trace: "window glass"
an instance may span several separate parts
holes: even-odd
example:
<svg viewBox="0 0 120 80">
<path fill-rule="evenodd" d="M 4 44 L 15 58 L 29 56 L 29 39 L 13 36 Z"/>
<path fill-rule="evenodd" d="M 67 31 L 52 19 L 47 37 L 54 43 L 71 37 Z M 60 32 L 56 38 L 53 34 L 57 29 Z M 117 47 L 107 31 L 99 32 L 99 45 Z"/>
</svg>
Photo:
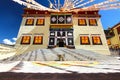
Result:
<svg viewBox="0 0 120 80">
<path fill-rule="evenodd" d="M 109 45 L 111 45 L 111 42 L 109 38 L 107 41 L 108 46 Z"/>
<path fill-rule="evenodd" d="M 69 36 L 73 36 L 73 32 L 67 32 L 68 37 Z"/>
<path fill-rule="evenodd" d="M 33 25 L 34 23 L 34 19 L 26 19 L 26 21 L 25 25 Z"/>
<path fill-rule="evenodd" d="M 30 44 L 30 41 L 31 37 L 29 36 L 22 36 L 21 44 Z"/>
<path fill-rule="evenodd" d="M 72 22 L 72 15 L 67 14 L 69 15 L 65 14 L 67 15 L 63 14 L 60 14 L 62 15 L 51 15 L 51 24 L 71 24 Z"/>
<path fill-rule="evenodd" d="M 102 43 L 100 37 L 101 36 L 93 36 L 92 39 L 94 45 L 102 45 Z"/>
<path fill-rule="evenodd" d="M 78 25 L 82 26 L 86 26 L 87 24 L 86 23 L 86 19 L 78 19 Z"/>
<path fill-rule="evenodd" d="M 57 24 L 57 19 L 58 21 L 57 16 L 57 15 L 51 15 L 51 24 Z"/>
<path fill-rule="evenodd" d="M 57 36 L 65 36 L 65 32 L 63 31 L 58 31 L 57 34 Z"/>
<path fill-rule="evenodd" d="M 44 19 L 37 19 L 36 25 L 44 25 Z"/>
<path fill-rule="evenodd" d="M 97 22 L 96 19 L 89 19 L 89 25 L 92 26 L 97 26 Z"/>
<path fill-rule="evenodd" d="M 58 15 L 58 24 L 64 24 L 65 22 L 65 16 L 63 15 Z"/>
<path fill-rule="evenodd" d="M 49 45 L 54 45 L 55 41 L 55 38 L 50 38 L 49 41 Z"/>
<path fill-rule="evenodd" d="M 74 45 L 73 40 L 73 38 L 68 38 L 68 45 Z"/>
<path fill-rule="evenodd" d="M 80 39 L 81 44 L 86 45 L 90 44 L 89 37 L 87 36 L 81 36 Z"/>
<path fill-rule="evenodd" d="M 43 42 L 43 36 L 34 36 L 34 40 L 33 44 L 42 44 Z"/>
<path fill-rule="evenodd" d="M 51 30 L 50 35 L 51 36 L 55 36 L 55 32 L 52 32 Z"/>
<path fill-rule="evenodd" d="M 66 24 L 68 24 L 72 23 L 72 16 L 70 15 L 66 15 Z"/>
</svg>

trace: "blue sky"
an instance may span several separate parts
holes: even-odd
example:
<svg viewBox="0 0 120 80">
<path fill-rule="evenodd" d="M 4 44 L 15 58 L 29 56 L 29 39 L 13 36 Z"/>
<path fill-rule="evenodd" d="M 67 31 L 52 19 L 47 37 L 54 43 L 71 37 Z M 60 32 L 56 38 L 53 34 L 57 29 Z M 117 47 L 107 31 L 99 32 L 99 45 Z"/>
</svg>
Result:
<svg viewBox="0 0 120 80">
<path fill-rule="evenodd" d="M 2 42 L 6 40 L 5 39 L 14 43 L 15 39 L 17 36 L 20 26 L 22 19 L 23 10 L 24 6 L 19 5 L 19 4 L 14 2 L 11 0 L 1 0 L 0 3 L 0 11 L 1 9 L 0 14 L 0 43 L 4 43 Z M 115 9 L 117 10 L 113 9 L 115 10 L 109 10 L 101 11 L 99 12 L 102 17 L 101 18 L 102 24 L 104 29 L 107 29 L 109 25 L 109 27 L 111 27 L 118 23 L 119 21 L 120 23 L 120 9 Z M 46 0 L 36 0 L 36 1 L 45 6 L 48 6 L 48 1 Z"/>
</svg>

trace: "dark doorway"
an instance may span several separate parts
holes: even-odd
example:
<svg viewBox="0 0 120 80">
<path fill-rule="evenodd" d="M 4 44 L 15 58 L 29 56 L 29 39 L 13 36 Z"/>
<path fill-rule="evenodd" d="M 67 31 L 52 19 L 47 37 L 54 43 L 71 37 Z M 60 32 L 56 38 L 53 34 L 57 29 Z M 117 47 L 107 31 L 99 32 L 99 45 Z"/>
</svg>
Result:
<svg viewBox="0 0 120 80">
<path fill-rule="evenodd" d="M 59 47 L 64 47 L 64 40 L 63 39 L 59 39 L 58 44 Z"/>
</svg>

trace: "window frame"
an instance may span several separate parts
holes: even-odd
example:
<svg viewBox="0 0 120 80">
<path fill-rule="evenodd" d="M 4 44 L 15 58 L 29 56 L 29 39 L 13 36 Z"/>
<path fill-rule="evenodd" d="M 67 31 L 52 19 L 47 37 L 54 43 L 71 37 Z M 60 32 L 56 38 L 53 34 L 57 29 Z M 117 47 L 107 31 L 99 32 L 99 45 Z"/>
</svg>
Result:
<svg viewBox="0 0 120 80">
<path fill-rule="evenodd" d="M 108 46 L 109 45 L 111 45 L 111 40 L 109 38 L 107 41 Z"/>
<path fill-rule="evenodd" d="M 68 37 L 67 39 L 68 47 L 70 45 L 74 45 L 74 38 L 70 37 L 72 38 Z M 71 39 L 72 42 L 70 42 Z"/>
<path fill-rule="evenodd" d="M 80 36 L 80 44 L 83 45 L 90 45 L 90 41 L 89 36 L 85 35 L 84 36 Z M 82 39 L 83 41 L 82 37 L 87 37 L 88 43 L 82 43 Z"/>
<path fill-rule="evenodd" d="M 92 41 L 93 45 L 102 45 L 101 37 L 97 35 L 96 36 L 92 36 Z M 95 43 L 93 37 L 99 37 L 100 43 Z"/>
<path fill-rule="evenodd" d="M 66 24 L 72 24 L 72 15 L 65 15 L 66 18 L 65 21 Z M 70 22 L 68 22 L 68 20 L 66 19 L 71 18 Z"/>
<path fill-rule="evenodd" d="M 49 40 L 49 45 L 53 45 L 51 46 L 55 45 L 55 37 L 50 37 Z M 53 40 L 53 42 L 50 41 Z"/>
<path fill-rule="evenodd" d="M 50 18 L 50 24 L 58 24 L 58 15 L 51 15 Z M 52 20 L 53 16 L 56 20 L 53 22 Z"/>
<path fill-rule="evenodd" d="M 66 24 L 66 15 L 57 15 L 58 17 L 57 21 L 58 23 L 56 24 Z M 61 19 L 59 18 L 62 18 L 62 21 L 60 21 Z"/>
<path fill-rule="evenodd" d="M 73 20 L 72 15 L 73 14 L 51 14 L 50 19 L 50 24 L 58 24 L 56 25 L 66 24 L 69 25 L 67 24 L 72 24 L 72 18 Z M 67 21 L 67 18 L 71 17 L 69 18 L 71 18 L 70 22 Z M 60 17 L 63 17 L 63 21 L 60 21 Z M 53 23 L 52 19 L 54 16 L 55 20 Z"/>
<path fill-rule="evenodd" d="M 22 36 L 21 43 L 23 45 L 30 44 L 31 42 L 31 36 L 27 35 L 23 35 L 25 36 Z M 24 40 L 24 37 L 29 37 L 29 41 L 30 42 L 26 43 L 22 40 Z"/>
<path fill-rule="evenodd" d="M 97 19 L 93 18 L 89 18 L 88 20 L 89 24 L 89 26 L 98 26 Z M 95 24 L 91 24 L 90 20 L 95 20 Z"/>
<path fill-rule="evenodd" d="M 78 25 L 81 26 L 87 26 L 87 20 L 83 18 L 79 18 L 78 21 Z M 84 20 L 85 24 L 80 24 L 80 22 L 79 24 L 80 20 Z"/>
<path fill-rule="evenodd" d="M 45 19 L 43 18 L 38 18 L 36 21 L 36 26 L 44 26 L 45 24 Z M 39 24 L 38 21 L 39 20 L 43 20 L 43 24 Z"/>
<path fill-rule="evenodd" d="M 36 45 L 42 45 L 43 43 L 43 36 L 41 35 L 35 35 L 33 40 L 33 44 Z M 41 41 L 42 39 L 41 43 L 36 43 L 35 40 L 36 37 L 41 37 Z"/>
<path fill-rule="evenodd" d="M 25 26 L 30 26 L 34 25 L 34 19 L 32 18 L 28 18 L 27 20 L 26 18 Z M 28 20 L 32 20 L 32 23 L 30 24 L 28 24 Z"/>
</svg>

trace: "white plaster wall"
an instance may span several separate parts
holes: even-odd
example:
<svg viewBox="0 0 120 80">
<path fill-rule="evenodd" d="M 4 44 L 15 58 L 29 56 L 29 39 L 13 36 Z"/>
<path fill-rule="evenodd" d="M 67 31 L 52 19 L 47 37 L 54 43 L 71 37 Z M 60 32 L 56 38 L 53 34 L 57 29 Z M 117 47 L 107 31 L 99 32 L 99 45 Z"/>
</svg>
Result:
<svg viewBox="0 0 120 80">
<path fill-rule="evenodd" d="M 24 48 L 27 47 L 27 49 L 25 50 L 30 51 L 41 48 L 47 48 L 48 44 L 49 36 L 49 29 L 50 21 L 50 17 L 45 17 L 45 25 L 43 26 L 36 26 L 36 20 L 40 17 L 23 17 L 19 31 L 17 38 L 16 44 L 16 48 L 22 48 L 20 47 Z M 37 33 L 38 34 L 42 36 L 43 36 L 43 44 L 41 45 L 37 45 L 33 44 L 33 41 L 34 37 Z M 19 44 L 21 43 L 22 36 L 25 35 L 30 35 L 31 37 L 31 43 L 28 45 L 23 45 Z M 26 19 L 28 19 L 29 18 L 34 18 L 34 25 L 30 26 L 25 26 Z"/>
<path fill-rule="evenodd" d="M 89 26 L 88 19 L 90 18 L 85 18 L 87 21 L 87 26 L 78 26 L 78 17 L 74 17 L 73 19 L 74 27 L 73 25 L 74 31 L 74 40 L 75 48 L 78 49 L 82 49 L 89 50 L 103 54 L 109 55 L 110 54 L 106 40 L 105 36 L 101 22 L 99 18 L 94 18 L 97 19 L 98 26 Z M 80 34 L 88 34 L 90 41 L 90 45 L 81 45 L 80 42 Z M 93 45 L 92 42 L 92 34 L 99 34 L 100 37 L 102 42 L 102 45 Z"/>
</svg>

